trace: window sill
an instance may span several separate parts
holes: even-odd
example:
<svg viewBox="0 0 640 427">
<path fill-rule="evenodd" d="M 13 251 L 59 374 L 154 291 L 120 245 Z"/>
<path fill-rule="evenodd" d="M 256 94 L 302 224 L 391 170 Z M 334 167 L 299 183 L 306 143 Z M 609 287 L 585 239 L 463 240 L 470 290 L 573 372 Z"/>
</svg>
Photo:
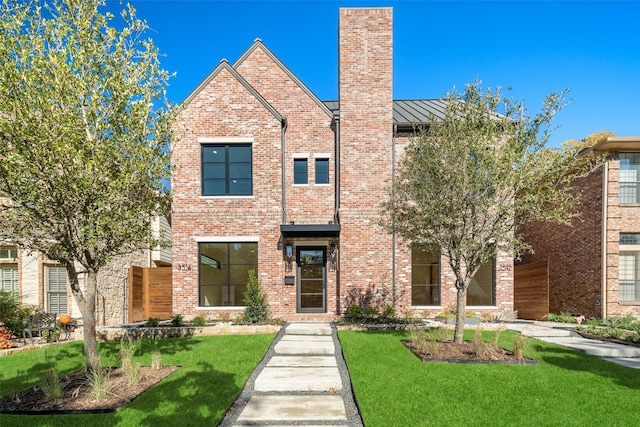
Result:
<svg viewBox="0 0 640 427">
<path fill-rule="evenodd" d="M 619 304 L 621 306 L 640 306 L 640 301 L 623 301 L 625 302 L 620 301 Z"/>
<path fill-rule="evenodd" d="M 252 195 L 240 195 L 236 196 L 232 195 L 222 195 L 220 196 L 200 196 L 199 198 L 202 200 L 224 199 L 253 199 L 256 198 Z"/>
<path fill-rule="evenodd" d="M 467 305 L 466 307 L 467 309 L 484 310 L 494 310 L 498 308 L 497 306 L 477 306 Z"/>
<path fill-rule="evenodd" d="M 246 309 L 246 307 L 244 306 L 200 306 L 196 307 L 197 312 L 198 311 L 242 311 Z"/>
<path fill-rule="evenodd" d="M 329 187 L 332 185 L 330 184 L 315 184 L 316 187 Z"/>
<path fill-rule="evenodd" d="M 293 187 L 309 187 L 309 184 L 293 184 Z"/>
</svg>

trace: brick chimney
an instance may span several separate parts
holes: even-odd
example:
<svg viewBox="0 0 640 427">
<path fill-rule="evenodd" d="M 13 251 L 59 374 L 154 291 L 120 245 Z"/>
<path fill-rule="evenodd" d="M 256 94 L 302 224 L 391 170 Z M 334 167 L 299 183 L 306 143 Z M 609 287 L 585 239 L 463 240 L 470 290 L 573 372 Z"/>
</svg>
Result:
<svg viewBox="0 0 640 427">
<path fill-rule="evenodd" d="M 392 176 L 393 124 L 393 50 L 392 8 L 380 8 L 341 8 L 339 28 L 340 174 L 340 186 L 341 258 L 348 262 L 349 268 L 341 272 L 342 295 L 352 286 L 380 285 L 384 282 L 390 284 L 392 267 L 392 238 L 378 227 L 378 221 L 381 201 L 388 200 Z"/>
</svg>

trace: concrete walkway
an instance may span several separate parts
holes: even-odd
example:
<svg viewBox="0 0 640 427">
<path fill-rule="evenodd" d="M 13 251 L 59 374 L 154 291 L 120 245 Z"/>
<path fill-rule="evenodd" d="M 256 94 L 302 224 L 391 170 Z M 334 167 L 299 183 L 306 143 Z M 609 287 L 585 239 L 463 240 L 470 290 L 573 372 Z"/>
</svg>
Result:
<svg viewBox="0 0 640 427">
<path fill-rule="evenodd" d="M 270 425 L 275 426 L 313 425 L 355 427 L 364 426 L 352 394 L 350 380 L 335 327 L 327 323 L 291 323 L 282 328 L 262 361 L 250 377 L 241 394 L 219 425 L 225 427 Z"/>
<path fill-rule="evenodd" d="M 593 339 L 585 338 L 576 333 L 562 328 L 571 328 L 577 326 L 574 324 L 566 324 L 555 322 L 519 321 L 507 323 L 507 328 L 521 333 L 526 336 L 587 353 L 621 365 L 637 369 L 640 369 L 640 347 Z"/>
</svg>

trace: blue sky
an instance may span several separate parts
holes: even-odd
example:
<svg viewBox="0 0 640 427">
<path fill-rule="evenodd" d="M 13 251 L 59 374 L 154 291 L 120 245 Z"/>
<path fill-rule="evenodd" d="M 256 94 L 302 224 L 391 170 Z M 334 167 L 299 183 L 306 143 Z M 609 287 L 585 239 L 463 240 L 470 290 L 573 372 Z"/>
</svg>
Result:
<svg viewBox="0 0 640 427">
<path fill-rule="evenodd" d="M 571 104 L 556 116 L 555 125 L 559 126 L 549 144 L 555 147 L 567 139 L 581 139 L 596 131 L 609 130 L 620 136 L 640 135 L 640 32 L 637 27 L 640 11 L 640 1 L 494 1 L 287 1 L 131 0 L 140 18 L 146 19 L 152 29 L 149 34 L 165 57 L 162 62 L 164 68 L 178 74 L 171 82 L 169 98 L 180 103 L 224 57 L 232 63 L 259 37 L 321 100 L 337 100 L 338 46 L 339 7 L 390 6 L 394 8 L 394 99 L 440 98 L 454 87 L 460 88 L 477 78 L 487 87 L 511 88 L 510 95 L 524 102 L 531 114 L 538 111 L 545 96 L 551 92 L 570 89 Z M 111 10 L 120 10 L 120 1 L 108 0 L 107 7 Z"/>
</svg>

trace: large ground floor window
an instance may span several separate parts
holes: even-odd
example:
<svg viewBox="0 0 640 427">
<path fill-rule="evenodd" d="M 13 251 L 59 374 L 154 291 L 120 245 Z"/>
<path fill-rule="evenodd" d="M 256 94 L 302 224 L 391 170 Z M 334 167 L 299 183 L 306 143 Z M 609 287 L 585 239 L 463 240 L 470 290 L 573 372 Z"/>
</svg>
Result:
<svg viewBox="0 0 640 427">
<path fill-rule="evenodd" d="M 218 306 L 242 306 L 248 278 L 248 271 L 253 270 L 258 271 L 258 243 L 233 243 L 199 243 L 199 305 L 203 307 Z"/>
<path fill-rule="evenodd" d="M 46 267 L 47 272 L 46 276 L 47 282 L 47 311 L 51 313 L 62 314 L 68 314 L 67 277 L 67 270 L 63 267 L 53 266 Z"/>
<path fill-rule="evenodd" d="M 640 233 L 621 233 L 619 242 L 620 246 L 619 267 L 619 296 L 621 302 L 636 302 L 640 301 Z"/>
<path fill-rule="evenodd" d="M 480 267 L 480 268 L 473 278 L 467 290 L 467 305 L 472 306 L 491 306 L 495 305 L 495 260 L 491 260 Z"/>
<path fill-rule="evenodd" d="M 412 256 L 412 295 L 411 304 L 415 306 L 427 306 L 440 304 L 440 258 L 439 254 L 419 247 L 414 247 L 411 252 Z"/>
</svg>

